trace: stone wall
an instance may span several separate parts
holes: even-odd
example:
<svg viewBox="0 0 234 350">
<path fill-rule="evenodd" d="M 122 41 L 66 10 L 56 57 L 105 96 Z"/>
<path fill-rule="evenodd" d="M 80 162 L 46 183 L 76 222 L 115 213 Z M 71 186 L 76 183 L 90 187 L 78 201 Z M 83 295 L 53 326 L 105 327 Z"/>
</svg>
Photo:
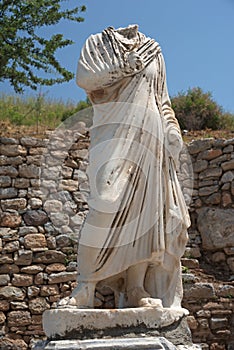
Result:
<svg viewBox="0 0 234 350">
<path fill-rule="evenodd" d="M 183 305 L 191 311 L 188 319 L 193 336 L 194 342 L 210 344 L 210 349 L 234 349 L 234 316 L 233 311 L 234 283 L 234 208 L 234 154 L 233 150 L 234 140 L 205 139 L 203 140 L 195 141 L 188 145 L 188 151 L 191 157 L 193 165 L 193 193 L 190 205 L 191 226 L 189 230 L 189 242 L 182 263 L 184 267 L 184 298 Z"/>
<path fill-rule="evenodd" d="M 191 202 L 189 203 L 191 220 L 192 223 L 189 231 L 190 247 L 200 247 L 202 256 L 202 267 L 209 269 L 210 265 L 213 274 L 219 279 L 227 280 L 233 278 L 234 272 L 234 239 L 233 235 L 234 181 L 234 139 L 226 140 L 205 139 L 196 141 L 188 145 L 187 149 L 191 158 L 193 170 L 193 188 Z"/>
<path fill-rule="evenodd" d="M 86 173 L 89 137 L 84 127 L 81 123 L 75 132 L 60 130 L 47 139 L 43 140 L 29 137 L 23 137 L 19 139 L 1 138 L 0 153 L 0 247 L 1 251 L 0 264 L 0 349 L 30 349 L 34 341 L 43 337 L 41 321 L 43 311 L 53 306 L 62 297 L 69 295 L 76 282 L 76 263 L 77 241 L 80 228 L 88 210 L 87 199 L 89 188 Z M 189 233 L 189 242 L 183 259 L 184 299 L 184 306 L 190 310 L 189 322 L 195 342 L 203 343 L 203 348 L 212 350 L 233 349 L 234 335 L 233 299 L 234 295 L 233 277 L 234 273 L 233 203 L 234 193 L 234 154 L 233 150 L 234 140 L 222 140 L 206 139 L 192 142 L 187 148 L 191 158 L 183 151 L 181 166 L 182 173 L 181 180 L 184 186 L 184 192 L 192 195 L 190 206 L 192 224 Z M 96 305 L 106 308 L 113 307 L 114 297 L 111 289 L 105 288 L 96 292 Z M 191 185 L 191 163 L 194 171 L 193 187 Z"/>
</svg>

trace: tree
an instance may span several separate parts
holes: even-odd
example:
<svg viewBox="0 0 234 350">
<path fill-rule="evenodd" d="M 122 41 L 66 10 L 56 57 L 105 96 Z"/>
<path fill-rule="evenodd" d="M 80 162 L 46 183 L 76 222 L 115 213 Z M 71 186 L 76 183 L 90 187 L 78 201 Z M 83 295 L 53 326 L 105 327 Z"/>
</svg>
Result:
<svg viewBox="0 0 234 350">
<path fill-rule="evenodd" d="M 85 6 L 77 7 L 70 9 L 62 10 L 62 2 L 67 0 L 0 0 L 0 81 L 9 80 L 11 84 L 16 92 L 23 92 L 23 88 L 27 86 L 35 90 L 37 89 L 38 85 L 51 85 L 71 80 L 73 78 L 73 74 L 63 67 L 61 65 L 55 57 L 55 53 L 57 49 L 65 47 L 73 43 L 71 40 L 64 38 L 62 34 L 54 34 L 48 39 L 38 34 L 38 29 L 47 26 L 55 25 L 64 19 L 79 22 L 84 20 L 77 13 L 85 11 Z"/>
<path fill-rule="evenodd" d="M 196 88 L 189 89 L 186 93 L 182 92 L 175 97 L 171 98 L 172 106 L 181 128 L 191 130 L 200 130 L 208 128 L 213 129 L 219 129 L 222 125 L 222 118 L 225 114 L 221 106 L 218 105 L 212 98 L 212 94 L 209 92 L 204 93 L 200 87 L 194 87 Z"/>
</svg>

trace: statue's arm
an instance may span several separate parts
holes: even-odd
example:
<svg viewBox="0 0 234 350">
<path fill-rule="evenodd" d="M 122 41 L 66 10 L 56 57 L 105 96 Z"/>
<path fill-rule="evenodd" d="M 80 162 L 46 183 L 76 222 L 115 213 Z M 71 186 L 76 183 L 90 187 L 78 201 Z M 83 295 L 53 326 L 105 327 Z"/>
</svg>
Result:
<svg viewBox="0 0 234 350">
<path fill-rule="evenodd" d="M 161 96 L 162 110 L 164 121 L 165 126 L 166 140 L 170 149 L 173 154 L 175 150 L 175 156 L 179 157 L 178 156 L 181 149 L 182 149 L 183 143 L 180 127 L 178 122 L 175 116 L 175 114 L 171 106 L 171 103 L 167 88 L 166 75 L 165 63 L 162 54 L 160 54 L 161 57 L 159 58 L 161 62 L 160 61 L 161 71 L 161 83 L 162 81 L 161 90 Z"/>
<path fill-rule="evenodd" d="M 97 90 L 105 88 L 112 85 L 123 78 L 134 74 L 143 69 L 143 62 L 135 52 L 126 53 L 125 56 L 118 48 L 118 46 L 115 41 L 115 47 L 111 44 L 113 44 L 110 39 L 106 38 L 106 41 L 103 40 L 104 36 L 103 32 L 95 35 L 90 36 L 83 47 L 78 64 L 76 80 L 78 85 L 87 91 L 87 93 Z"/>
</svg>

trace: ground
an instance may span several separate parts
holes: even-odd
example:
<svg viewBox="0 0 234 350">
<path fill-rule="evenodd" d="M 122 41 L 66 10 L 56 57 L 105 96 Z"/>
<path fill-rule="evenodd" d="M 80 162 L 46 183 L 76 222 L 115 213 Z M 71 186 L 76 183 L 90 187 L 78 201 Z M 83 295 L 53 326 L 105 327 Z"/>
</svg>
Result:
<svg viewBox="0 0 234 350">
<path fill-rule="evenodd" d="M 31 136 L 41 138 L 45 137 L 48 130 L 46 127 L 39 125 L 38 127 L 34 125 L 35 126 L 15 125 L 9 122 L 4 120 L 0 120 L 0 136 L 5 137 L 16 137 L 14 138 L 25 136 Z M 190 131 L 183 134 L 184 142 L 188 143 L 194 140 L 213 137 L 217 139 L 222 138 L 226 139 L 230 139 L 234 137 L 234 131 L 226 130 L 217 130 L 205 129 L 207 130 L 194 131 Z"/>
</svg>

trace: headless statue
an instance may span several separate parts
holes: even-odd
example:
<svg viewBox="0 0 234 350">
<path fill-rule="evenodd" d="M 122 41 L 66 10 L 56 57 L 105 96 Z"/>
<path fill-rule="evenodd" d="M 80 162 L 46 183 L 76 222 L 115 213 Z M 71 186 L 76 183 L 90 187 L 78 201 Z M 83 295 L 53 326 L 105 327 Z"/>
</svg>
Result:
<svg viewBox="0 0 234 350">
<path fill-rule="evenodd" d="M 172 109 L 167 89 L 164 59 L 159 44 L 154 40 L 140 33 L 136 24 L 124 28 L 115 29 L 110 27 L 99 33 L 88 38 L 81 52 L 77 74 L 77 84 L 85 90 L 94 108 L 93 125 L 91 129 L 90 162 L 88 173 L 90 183 L 89 212 L 81 231 L 78 253 L 78 284 L 70 296 L 59 301 L 59 307 L 93 308 L 96 284 L 112 286 L 117 293 L 123 293 L 124 300 L 119 307 L 158 307 L 181 308 L 182 290 L 180 258 L 183 254 L 187 240 L 187 229 L 190 224 L 189 216 L 177 177 L 176 166 L 182 145 L 182 139 L 179 126 Z"/>
</svg>

